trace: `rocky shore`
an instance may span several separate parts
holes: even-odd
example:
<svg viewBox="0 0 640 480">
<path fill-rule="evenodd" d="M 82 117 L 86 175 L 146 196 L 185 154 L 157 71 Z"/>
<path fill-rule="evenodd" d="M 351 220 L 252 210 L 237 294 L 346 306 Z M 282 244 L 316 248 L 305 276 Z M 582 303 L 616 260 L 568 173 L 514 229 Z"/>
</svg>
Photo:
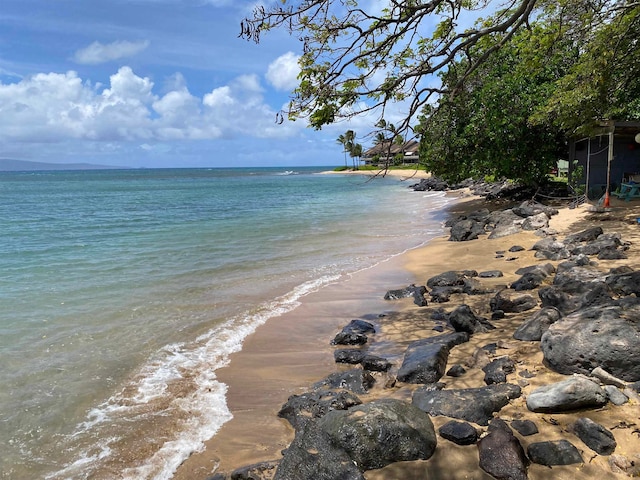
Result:
<svg viewBox="0 0 640 480">
<path fill-rule="evenodd" d="M 444 260 L 433 261 L 424 253 L 409 267 L 425 282 L 391 287 L 383 294 L 393 311 L 351 320 L 326 341 L 334 352 L 335 372 L 309 386 L 306 392 L 290 396 L 276 415 L 288 423 L 295 435 L 280 457 L 209 476 L 209 480 L 244 479 L 463 479 L 624 478 L 640 476 L 640 281 L 637 221 L 640 209 L 630 204 L 616 205 L 610 212 L 592 213 L 585 209 L 561 211 L 527 200 L 509 206 L 468 201 L 448 222 L 449 237 L 431 250 L 433 256 L 446 251 L 449 269 L 431 270 Z"/>
</svg>

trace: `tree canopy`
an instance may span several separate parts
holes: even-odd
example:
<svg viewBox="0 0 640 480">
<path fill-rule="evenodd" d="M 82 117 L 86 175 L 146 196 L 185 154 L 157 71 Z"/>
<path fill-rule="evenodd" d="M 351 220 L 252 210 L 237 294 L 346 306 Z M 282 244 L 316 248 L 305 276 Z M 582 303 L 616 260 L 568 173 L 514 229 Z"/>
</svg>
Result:
<svg viewBox="0 0 640 480">
<path fill-rule="evenodd" d="M 387 115 L 391 104 L 402 107 L 401 118 L 393 120 L 396 132 L 403 135 L 417 127 L 431 168 L 459 176 L 469 173 L 499 174 L 531 181 L 541 176 L 567 136 L 601 119 L 640 119 L 640 0 L 388 0 L 383 2 L 350 0 L 281 0 L 268 7 L 260 6 L 241 25 L 241 36 L 259 42 L 263 33 L 275 28 L 286 29 L 302 42 L 299 83 L 293 93 L 287 114 L 292 119 L 305 118 L 315 129 L 365 112 L 376 112 L 379 125 L 388 125 Z"/>
</svg>

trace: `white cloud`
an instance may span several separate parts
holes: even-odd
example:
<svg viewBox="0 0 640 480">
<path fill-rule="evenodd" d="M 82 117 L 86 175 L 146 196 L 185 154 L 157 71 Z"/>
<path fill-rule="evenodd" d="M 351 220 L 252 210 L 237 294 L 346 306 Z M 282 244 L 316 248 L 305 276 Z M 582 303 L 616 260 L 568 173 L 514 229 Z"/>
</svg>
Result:
<svg viewBox="0 0 640 480">
<path fill-rule="evenodd" d="M 146 49 L 150 43 L 148 40 L 134 42 L 124 41 L 117 41 L 107 44 L 103 44 L 96 41 L 84 48 L 77 51 L 74 56 L 74 60 L 79 64 L 94 65 L 104 63 L 111 61 L 134 56 Z"/>
<path fill-rule="evenodd" d="M 25 78 L 15 83 L 4 84 L 0 81 L 0 142 L 61 142 L 76 139 L 105 142 L 136 141 L 149 145 L 162 141 L 212 139 L 237 136 L 258 137 L 288 137 L 305 127 L 301 124 L 286 123 L 280 126 L 275 123 L 276 112 L 267 104 L 258 75 L 243 75 L 222 86 L 215 88 L 201 98 L 190 93 L 181 74 L 174 76 L 164 87 L 165 93 L 161 95 L 154 93 L 155 84 L 149 78 L 136 75 L 130 67 L 124 66 L 110 77 L 109 86 L 95 85 L 85 82 L 73 71 L 65 73 L 44 73 Z"/>
<path fill-rule="evenodd" d="M 298 85 L 298 81 L 297 77 L 300 71 L 298 61 L 300 57 L 292 52 L 288 52 L 279 57 L 269 65 L 267 72 L 265 76 L 269 83 L 277 89 L 284 91 L 291 91 Z"/>
</svg>

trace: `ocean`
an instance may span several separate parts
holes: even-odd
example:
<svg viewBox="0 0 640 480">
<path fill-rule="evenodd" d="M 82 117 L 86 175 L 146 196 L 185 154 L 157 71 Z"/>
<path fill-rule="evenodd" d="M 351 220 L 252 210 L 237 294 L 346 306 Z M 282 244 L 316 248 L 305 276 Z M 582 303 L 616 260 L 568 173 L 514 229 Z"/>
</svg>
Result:
<svg viewBox="0 0 640 480">
<path fill-rule="evenodd" d="M 229 357 L 258 326 L 298 307 L 307 294 L 344 280 L 351 274 L 377 265 L 442 233 L 443 210 L 450 200 L 441 193 L 415 192 L 407 188 L 411 183 L 388 177 L 369 181 L 363 176 L 318 173 L 329 168 L 158 169 L 0 173 L 0 433 L 4 446 L 0 461 L 0 479 L 73 479 L 96 478 L 170 479 L 177 466 L 232 417 L 225 400 L 226 386 L 216 379 L 216 371 L 228 363 Z M 140 431 L 153 431 L 151 438 L 140 439 Z"/>
</svg>

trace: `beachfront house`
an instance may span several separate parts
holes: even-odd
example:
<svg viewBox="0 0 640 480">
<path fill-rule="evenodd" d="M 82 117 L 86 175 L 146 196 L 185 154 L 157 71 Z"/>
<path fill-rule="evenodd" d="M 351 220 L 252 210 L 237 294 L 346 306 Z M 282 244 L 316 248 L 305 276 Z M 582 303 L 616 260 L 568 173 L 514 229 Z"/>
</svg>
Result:
<svg viewBox="0 0 640 480">
<path fill-rule="evenodd" d="M 609 193 L 619 192 L 622 185 L 640 183 L 640 121 L 604 121 L 599 123 L 589 135 L 569 140 L 569 177 L 577 176 L 576 184 L 584 184 L 586 193 L 590 199 L 597 199 L 603 196 L 609 183 Z"/>
<path fill-rule="evenodd" d="M 418 163 L 418 156 L 419 142 L 415 140 L 411 140 L 400 144 L 390 141 L 384 141 L 377 144 L 363 153 L 361 159 L 365 165 L 380 166 L 414 164 Z"/>
</svg>

